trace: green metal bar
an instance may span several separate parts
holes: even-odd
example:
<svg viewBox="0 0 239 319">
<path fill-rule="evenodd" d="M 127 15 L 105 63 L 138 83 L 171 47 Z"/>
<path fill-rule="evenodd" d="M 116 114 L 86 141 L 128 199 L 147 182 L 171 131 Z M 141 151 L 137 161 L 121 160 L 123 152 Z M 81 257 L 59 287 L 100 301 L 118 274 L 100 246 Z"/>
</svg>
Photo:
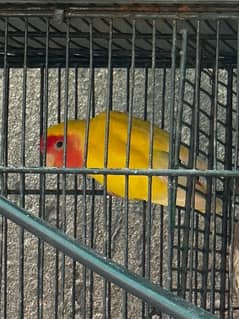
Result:
<svg viewBox="0 0 239 319">
<path fill-rule="evenodd" d="M 237 19 L 239 15 L 237 5 L 232 6 L 238 1 L 225 4 L 219 6 L 216 1 L 203 6 L 188 4 L 188 6 L 179 6 L 163 5 L 157 0 L 153 1 L 155 5 L 150 5 L 152 4 L 151 0 L 149 5 L 145 4 L 141 0 L 141 4 L 125 6 L 125 0 L 120 2 L 116 7 L 111 1 L 111 5 L 105 6 L 97 4 L 98 6 L 85 6 L 86 2 L 89 5 L 89 1 L 82 1 L 79 5 L 78 0 L 77 1 L 78 6 L 72 7 L 68 6 L 67 10 L 63 10 L 58 0 L 58 6 L 40 6 L 38 2 L 37 5 L 27 9 L 20 4 L 25 3 L 25 0 L 19 0 L 15 2 L 17 0 L 12 0 L 10 6 L 10 0 L 7 0 L 8 5 L 2 6 L 0 12 L 0 16 L 8 17 L 10 16 L 19 17 L 23 16 L 24 17 L 52 17 L 61 21 L 63 14 L 65 18 L 74 17 L 106 17 L 126 17 L 133 16 L 136 18 L 141 18 L 150 16 L 152 18 L 162 17 L 165 18 L 187 18 L 194 18 L 196 15 L 202 19 L 230 18 Z M 215 7 L 212 3 L 217 3 L 217 11 L 215 14 Z M 35 3 L 39 0 L 33 0 Z M 64 0 L 60 2 L 63 4 Z M 184 0 L 184 5 L 186 1 Z"/>
<path fill-rule="evenodd" d="M 176 130 L 175 107 L 175 90 L 176 68 L 176 54 L 177 32 L 177 24 L 176 20 L 173 20 L 173 27 L 171 55 L 171 69 L 170 90 L 171 94 L 170 95 L 169 118 L 170 118 L 169 125 L 170 134 L 169 143 L 169 147 L 168 166 L 171 170 L 175 168 L 175 148 Z M 172 284 L 173 276 L 172 271 L 173 251 L 174 231 L 175 221 L 176 199 L 176 179 L 169 175 L 168 180 L 168 226 L 167 243 L 168 247 L 167 268 L 167 288 L 170 289 L 172 288 Z"/>
<path fill-rule="evenodd" d="M 29 167 L 6 167 L 0 165 L 0 173 L 17 173 L 40 174 L 84 174 L 97 175 L 101 174 L 116 175 L 132 175 L 155 176 L 201 176 L 230 177 L 239 177 L 239 170 L 218 170 L 211 169 L 209 170 L 183 169 L 149 169 L 151 168 L 144 169 L 140 169 L 118 168 L 114 169 L 108 168 L 67 168 Z"/>
<path fill-rule="evenodd" d="M 183 299 L 178 297 L 171 292 L 163 288 L 154 285 L 145 279 L 129 271 L 123 267 L 109 260 L 90 249 L 85 247 L 75 240 L 71 239 L 59 230 L 51 226 L 39 218 L 31 214 L 25 210 L 16 206 L 12 203 L 2 196 L 0 196 L 0 213 L 39 238 L 47 242 L 67 255 L 83 264 L 106 279 L 126 290 L 137 297 L 143 299 L 159 311 L 161 311 L 177 319 L 216 319 L 216 317 L 203 309 L 191 304 Z"/>
</svg>

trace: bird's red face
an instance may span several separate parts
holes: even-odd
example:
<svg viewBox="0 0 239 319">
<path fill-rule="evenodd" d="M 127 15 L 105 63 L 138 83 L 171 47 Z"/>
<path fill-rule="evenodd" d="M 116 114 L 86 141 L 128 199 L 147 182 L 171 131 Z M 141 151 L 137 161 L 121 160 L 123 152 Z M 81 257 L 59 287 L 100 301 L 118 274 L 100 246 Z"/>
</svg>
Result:
<svg viewBox="0 0 239 319">
<path fill-rule="evenodd" d="M 64 161 L 64 136 L 57 136 L 51 135 L 47 137 L 46 146 L 46 165 L 49 167 L 59 167 L 57 168 L 63 167 Z M 71 168 L 79 168 L 83 166 L 83 154 L 79 142 L 73 136 L 69 135 L 67 138 L 66 157 L 66 167 Z M 44 151 L 44 141 L 42 135 L 40 142 L 40 148 L 42 155 Z"/>
</svg>

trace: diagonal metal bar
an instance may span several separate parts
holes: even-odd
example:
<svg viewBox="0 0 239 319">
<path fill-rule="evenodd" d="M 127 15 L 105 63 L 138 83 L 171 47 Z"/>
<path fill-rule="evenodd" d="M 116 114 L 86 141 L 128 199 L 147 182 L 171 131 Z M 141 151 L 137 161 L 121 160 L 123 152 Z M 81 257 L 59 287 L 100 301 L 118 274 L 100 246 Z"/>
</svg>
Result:
<svg viewBox="0 0 239 319">
<path fill-rule="evenodd" d="M 71 239 L 59 230 L 53 227 L 38 217 L 35 216 L 23 209 L 18 207 L 9 201 L 4 197 L 0 195 L 0 213 L 4 216 L 46 242 L 58 249 L 65 254 L 78 261 L 113 283 L 126 290 L 137 297 L 143 299 L 156 309 L 169 315 L 177 319 L 216 319 L 216 317 L 203 309 L 191 304 L 183 299 L 178 297 L 171 292 L 158 286 L 154 285 L 149 281 L 129 271 L 123 267 L 100 255 L 91 249 L 84 246 L 75 240 Z"/>
</svg>

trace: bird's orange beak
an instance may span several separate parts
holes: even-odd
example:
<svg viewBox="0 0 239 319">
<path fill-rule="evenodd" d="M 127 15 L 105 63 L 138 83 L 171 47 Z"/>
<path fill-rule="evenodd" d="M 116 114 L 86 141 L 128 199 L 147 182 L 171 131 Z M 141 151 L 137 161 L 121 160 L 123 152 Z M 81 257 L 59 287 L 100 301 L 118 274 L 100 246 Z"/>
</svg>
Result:
<svg viewBox="0 0 239 319">
<path fill-rule="evenodd" d="M 56 166 L 55 161 L 55 156 L 49 153 L 47 153 L 46 158 L 46 166 L 48 167 L 52 167 Z"/>
</svg>

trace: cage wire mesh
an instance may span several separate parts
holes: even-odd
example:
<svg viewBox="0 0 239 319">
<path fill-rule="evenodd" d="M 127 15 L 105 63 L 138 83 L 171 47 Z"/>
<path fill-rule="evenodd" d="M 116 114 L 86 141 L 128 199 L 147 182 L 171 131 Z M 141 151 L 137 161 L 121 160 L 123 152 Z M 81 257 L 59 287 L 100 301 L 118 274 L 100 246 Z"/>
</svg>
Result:
<svg viewBox="0 0 239 319">
<path fill-rule="evenodd" d="M 233 263 L 234 246 L 230 248 L 233 239 L 234 217 L 237 213 L 238 203 L 236 178 L 238 145 L 238 86 L 239 22 L 237 14 L 220 16 L 169 14 L 154 14 L 143 11 L 136 14 L 114 12 L 98 11 L 96 6 L 93 13 L 89 10 L 54 11 L 42 10 L 28 12 L 0 9 L 1 168 L 1 194 L 17 205 L 22 207 L 64 231 L 69 236 L 160 286 L 171 289 L 174 293 L 222 318 L 238 318 L 238 300 L 236 256 Z M 174 175 L 170 177 L 169 206 L 165 207 L 146 201 L 133 201 L 115 196 L 107 192 L 107 185 L 101 186 L 85 173 L 67 173 L 67 169 L 60 169 L 55 173 L 46 172 L 39 147 L 40 136 L 45 135 L 47 126 L 69 119 L 88 119 L 108 110 L 122 111 L 146 120 L 170 132 L 171 150 L 177 149 L 169 155 L 169 168 L 194 168 L 197 155 L 205 160 L 208 169 L 203 174 L 207 183 L 206 214 L 192 209 L 197 177 L 188 175 L 186 207 L 175 207 L 174 198 L 177 179 Z M 167 314 L 157 313 L 150 306 L 71 259 L 9 220 L 2 218 L 1 237 L 1 318 L 8 318 L 80 318 L 168 318 Z M 189 148 L 189 164 L 185 167 L 180 167 L 176 153 L 180 142 Z M 215 207 L 218 197 L 223 200 L 223 214 L 215 213 Z M 234 273 L 229 273 L 229 258 Z M 232 171 L 228 176 L 224 171 Z"/>
</svg>

